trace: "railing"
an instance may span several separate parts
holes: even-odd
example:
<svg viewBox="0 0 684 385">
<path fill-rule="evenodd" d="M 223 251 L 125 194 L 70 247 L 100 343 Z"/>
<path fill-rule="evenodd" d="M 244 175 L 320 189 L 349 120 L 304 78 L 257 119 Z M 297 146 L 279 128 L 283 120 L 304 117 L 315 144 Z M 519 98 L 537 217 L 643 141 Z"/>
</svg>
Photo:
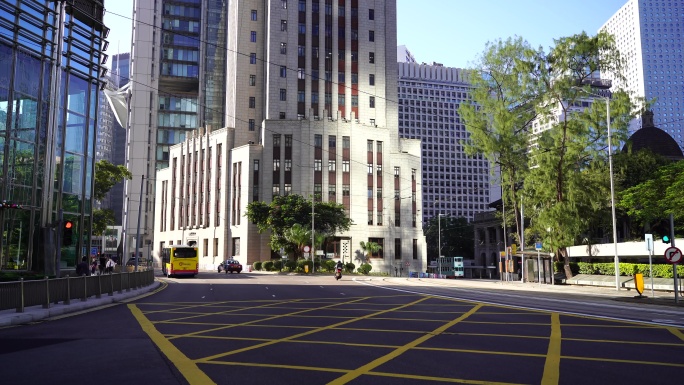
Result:
<svg viewBox="0 0 684 385">
<path fill-rule="evenodd" d="M 0 283 L 0 310 L 14 309 L 18 312 L 24 312 L 25 307 L 38 306 L 48 308 L 53 304 L 63 303 L 68 305 L 73 300 L 85 301 L 90 297 L 100 298 L 104 294 L 111 296 L 116 292 L 120 293 L 150 285 L 154 282 L 154 270 L 150 269 L 145 271 L 108 274 L 89 276 L 71 277 L 37 280 L 6 282 Z"/>
</svg>

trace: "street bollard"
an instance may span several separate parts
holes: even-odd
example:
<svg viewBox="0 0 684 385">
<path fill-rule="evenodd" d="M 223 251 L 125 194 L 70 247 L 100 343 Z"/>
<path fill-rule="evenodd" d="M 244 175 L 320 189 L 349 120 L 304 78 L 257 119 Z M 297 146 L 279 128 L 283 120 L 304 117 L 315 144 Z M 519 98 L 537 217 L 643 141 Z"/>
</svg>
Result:
<svg viewBox="0 0 684 385">
<path fill-rule="evenodd" d="M 25 312 L 24 311 L 25 296 L 24 291 L 24 278 L 20 278 L 20 301 L 19 305 L 16 310 L 16 312 L 21 313 Z"/>
<path fill-rule="evenodd" d="M 47 276 L 43 277 L 45 278 L 46 296 L 46 301 L 43 305 L 42 307 L 46 309 L 50 307 L 50 299 L 49 284 L 49 280 Z"/>
<path fill-rule="evenodd" d="M 65 305 L 69 305 L 70 303 L 70 278 L 68 274 L 66 278 L 67 290 L 67 294 L 66 298 L 64 302 Z"/>
</svg>

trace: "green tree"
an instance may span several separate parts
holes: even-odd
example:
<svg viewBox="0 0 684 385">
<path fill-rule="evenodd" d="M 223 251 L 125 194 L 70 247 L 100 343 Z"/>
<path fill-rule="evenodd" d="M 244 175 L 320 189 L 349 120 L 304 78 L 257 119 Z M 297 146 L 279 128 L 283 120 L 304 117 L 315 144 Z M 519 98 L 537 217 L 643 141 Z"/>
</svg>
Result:
<svg viewBox="0 0 684 385">
<path fill-rule="evenodd" d="M 374 254 L 378 252 L 382 249 L 382 246 L 375 242 L 370 242 L 372 241 L 367 242 L 361 241 L 360 246 L 365 255 L 367 264 L 369 261 L 370 255 Z"/>
<path fill-rule="evenodd" d="M 472 103 L 461 103 L 458 112 L 470 136 L 463 144 L 467 154 L 474 156 L 481 154 L 495 167 L 490 167 L 494 172 L 498 169 L 503 198 L 506 205 L 512 208 L 511 217 L 505 219 L 507 223 L 515 223 L 516 234 L 520 234 L 519 191 L 521 183 L 528 168 L 528 134 L 537 115 L 534 105 L 539 96 L 536 87 L 536 70 L 535 61 L 542 53 L 532 48 L 521 38 L 509 39 L 488 44 L 476 68 L 469 70 L 467 75 L 472 87 Z"/>
<path fill-rule="evenodd" d="M 118 183 L 126 179 L 132 179 L 132 175 L 128 169 L 122 165 L 115 165 L 105 160 L 99 160 L 95 166 L 95 174 L 94 197 L 97 200 L 103 200 L 112 187 Z M 92 229 L 94 235 L 103 235 L 107 227 L 115 224 L 115 213 L 110 209 L 93 209 L 93 224 Z"/>
<path fill-rule="evenodd" d="M 283 235 L 284 240 L 289 243 L 295 246 L 295 258 L 298 256 L 302 256 L 304 246 L 310 243 L 311 238 L 311 234 L 310 229 L 305 228 L 299 224 L 295 224 L 290 228 L 286 229 Z"/>
<path fill-rule="evenodd" d="M 542 124 L 548 128 L 534 137 L 530 157 L 530 170 L 525 179 L 525 198 L 534 213 L 530 221 L 532 230 L 543 237 L 547 248 L 555 252 L 558 259 L 563 258 L 566 277 L 572 277 L 566 247 L 575 245 L 597 214 L 606 215 L 610 204 L 609 175 L 607 164 L 607 140 L 606 103 L 601 99 L 595 99 L 589 108 L 581 103 L 591 99 L 588 95 L 599 92 L 590 87 L 598 70 L 602 73 L 611 72 L 614 79 L 622 79 L 623 61 L 610 34 L 601 32 L 592 38 L 584 33 L 555 40 L 555 46 L 548 55 L 541 56 L 535 66 L 542 69 L 538 82 L 539 102 L 536 107 Z M 613 146 L 626 139 L 628 125 L 635 107 L 629 95 L 622 91 L 616 91 L 610 99 L 611 133 Z"/>
<path fill-rule="evenodd" d="M 474 254 L 474 226 L 468 222 L 467 218 L 461 217 L 442 217 L 441 225 L 438 224 L 438 216 L 432 218 L 424 229 L 426 237 L 428 258 L 435 261 L 438 254 L 437 246 L 440 240 L 442 244 L 442 255 L 449 256 L 461 256 L 465 258 L 473 258 Z M 442 233 L 440 238 L 438 232 L 441 228 Z"/>
<path fill-rule="evenodd" d="M 246 217 L 256 225 L 260 232 L 271 231 L 270 246 L 273 251 L 283 247 L 287 250 L 294 250 L 294 245 L 287 241 L 284 235 L 286 230 L 292 228 L 296 223 L 305 228 L 311 225 L 311 201 L 299 195 L 275 196 L 273 201 L 269 203 L 258 201 L 248 203 Z M 352 223 L 351 219 L 346 216 L 343 205 L 332 202 L 315 202 L 314 207 L 315 218 L 314 223 L 315 233 L 332 234 L 348 231 Z"/>
</svg>

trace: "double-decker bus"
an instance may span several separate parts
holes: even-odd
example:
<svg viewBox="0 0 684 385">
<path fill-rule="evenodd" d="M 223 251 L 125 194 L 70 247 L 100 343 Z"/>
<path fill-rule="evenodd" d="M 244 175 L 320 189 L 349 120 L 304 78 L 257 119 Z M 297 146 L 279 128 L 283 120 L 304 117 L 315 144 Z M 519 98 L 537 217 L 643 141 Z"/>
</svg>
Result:
<svg viewBox="0 0 684 385">
<path fill-rule="evenodd" d="M 182 276 L 196 276 L 198 273 L 199 257 L 197 247 L 191 246 L 185 246 L 179 245 L 177 246 L 171 246 L 163 248 L 161 252 L 162 264 L 162 271 L 164 275 L 169 277 Z"/>
<path fill-rule="evenodd" d="M 442 256 L 439 258 L 438 265 L 441 270 L 439 274 L 448 277 L 464 277 L 464 268 L 463 257 L 446 257 Z"/>
</svg>

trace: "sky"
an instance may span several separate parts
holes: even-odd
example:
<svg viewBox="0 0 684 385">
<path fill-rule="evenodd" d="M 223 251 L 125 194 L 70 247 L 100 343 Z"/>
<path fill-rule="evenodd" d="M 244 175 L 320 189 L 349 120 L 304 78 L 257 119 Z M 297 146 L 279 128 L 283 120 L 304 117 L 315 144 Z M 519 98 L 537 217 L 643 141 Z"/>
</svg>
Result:
<svg viewBox="0 0 684 385">
<path fill-rule="evenodd" d="M 595 34 L 602 25 L 629 0 L 478 0 L 397 0 L 397 44 L 406 46 L 413 54 L 418 62 L 432 63 L 437 62 L 449 67 L 467 68 L 473 65 L 484 50 L 486 43 L 519 35 L 534 47 L 542 46 L 546 50 L 553 45 L 553 39 L 572 35 L 584 31 L 591 35 Z M 133 0 L 105 0 L 105 23 L 110 29 L 108 55 L 130 52 L 131 32 L 131 23 Z"/>
</svg>

